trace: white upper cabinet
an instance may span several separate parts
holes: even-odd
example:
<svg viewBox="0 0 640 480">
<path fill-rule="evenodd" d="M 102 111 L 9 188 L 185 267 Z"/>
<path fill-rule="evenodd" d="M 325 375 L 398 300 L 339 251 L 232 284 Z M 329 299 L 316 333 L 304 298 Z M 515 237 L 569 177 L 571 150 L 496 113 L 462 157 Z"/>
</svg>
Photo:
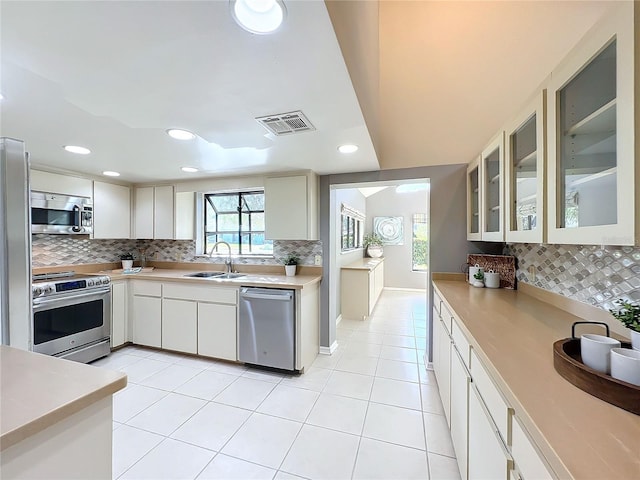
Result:
<svg viewBox="0 0 640 480">
<path fill-rule="evenodd" d="M 317 212 L 318 204 L 317 199 L 318 191 L 317 184 L 318 180 L 316 174 L 311 173 L 307 174 L 281 177 L 266 177 L 265 182 L 265 238 L 272 240 L 318 240 L 318 216 Z"/>
<path fill-rule="evenodd" d="M 131 195 L 130 188 L 125 186 L 95 181 L 93 185 L 94 213 L 93 211 L 93 239 L 126 239 L 130 238 L 131 225 Z"/>
<path fill-rule="evenodd" d="M 467 240 L 481 240 L 481 235 L 480 228 L 481 222 L 480 197 L 480 157 L 468 164 L 467 173 Z"/>
<path fill-rule="evenodd" d="M 134 221 L 134 237 L 138 239 L 173 239 L 175 235 L 174 192 L 174 187 L 170 185 L 168 186 L 146 187 L 135 187 L 135 194 Z"/>
<path fill-rule="evenodd" d="M 174 239 L 175 235 L 174 206 L 174 186 L 160 186 L 154 188 L 154 239 Z"/>
<path fill-rule="evenodd" d="M 134 237 L 138 239 L 150 239 L 154 238 L 153 232 L 154 214 L 154 187 L 135 187 L 134 214 Z"/>
<path fill-rule="evenodd" d="M 36 170 L 31 170 L 30 175 L 30 188 L 34 191 L 63 194 L 71 196 L 76 196 L 92 198 L 92 181 L 89 179 L 66 175 L 57 174 Z"/>
<path fill-rule="evenodd" d="M 634 2 L 619 2 L 605 18 L 595 26 L 557 69 L 553 71 L 549 85 L 548 105 L 549 117 L 549 183 L 548 242 L 563 244 L 588 244 L 631 245 L 638 244 L 638 227 L 640 220 L 636 179 L 638 166 L 636 140 L 636 103 L 634 73 L 637 67 L 635 56 Z"/>
<path fill-rule="evenodd" d="M 486 241 L 504 241 L 504 136 L 504 132 L 500 132 L 488 145 L 482 152 L 480 162 L 480 185 L 481 225 L 481 240 Z"/>
<path fill-rule="evenodd" d="M 191 240 L 195 239 L 196 211 L 196 196 L 195 192 L 178 192 L 175 198 L 176 204 L 175 213 L 176 229 L 175 240 Z"/>
<path fill-rule="evenodd" d="M 546 147 L 545 141 L 546 131 L 546 90 L 543 90 L 506 128 L 506 142 L 505 163 L 506 167 L 505 238 L 507 242 L 518 242 L 541 243 L 545 240 L 545 198 L 544 193 L 545 179 Z"/>
</svg>

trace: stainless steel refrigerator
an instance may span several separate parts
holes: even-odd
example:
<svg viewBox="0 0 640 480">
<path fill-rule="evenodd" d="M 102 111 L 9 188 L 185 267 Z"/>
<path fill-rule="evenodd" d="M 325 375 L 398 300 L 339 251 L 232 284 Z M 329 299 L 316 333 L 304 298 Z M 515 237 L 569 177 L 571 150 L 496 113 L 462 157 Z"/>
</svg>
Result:
<svg viewBox="0 0 640 480">
<path fill-rule="evenodd" d="M 29 162 L 24 143 L 18 140 L 2 137 L 0 141 L 0 317 L 0 343 L 27 350 L 31 349 L 32 299 L 31 288 L 31 256 Z"/>
</svg>

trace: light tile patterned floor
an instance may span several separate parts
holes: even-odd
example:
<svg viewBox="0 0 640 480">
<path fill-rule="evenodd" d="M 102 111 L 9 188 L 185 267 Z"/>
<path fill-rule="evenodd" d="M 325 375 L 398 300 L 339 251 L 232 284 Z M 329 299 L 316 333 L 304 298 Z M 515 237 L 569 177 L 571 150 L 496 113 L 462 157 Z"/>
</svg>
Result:
<svg viewBox="0 0 640 480">
<path fill-rule="evenodd" d="M 267 372 L 234 364 L 184 356 L 135 347 L 127 347 L 93 364 L 124 371 L 129 375 L 129 386 L 114 397 L 113 477 L 124 479 L 300 479 L 460 479 L 433 372 L 425 371 L 423 359 L 426 342 L 426 316 L 425 293 L 384 290 L 372 316 L 364 321 L 344 319 L 337 328 L 339 348 L 332 356 L 320 356 L 303 376 L 291 376 Z"/>
</svg>

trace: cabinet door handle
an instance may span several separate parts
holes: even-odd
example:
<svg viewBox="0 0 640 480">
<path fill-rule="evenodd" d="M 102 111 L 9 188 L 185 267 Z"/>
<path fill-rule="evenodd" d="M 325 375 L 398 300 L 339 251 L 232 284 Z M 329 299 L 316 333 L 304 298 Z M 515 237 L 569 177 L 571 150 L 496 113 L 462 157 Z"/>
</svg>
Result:
<svg viewBox="0 0 640 480">
<path fill-rule="evenodd" d="M 510 465 L 510 468 L 513 468 L 513 458 L 506 446 L 506 443 L 503 438 L 484 401 L 476 385 L 472 380 L 471 386 L 478 398 L 479 403 L 487 418 L 491 426 L 491 428 L 498 441 L 501 448 Z"/>
</svg>

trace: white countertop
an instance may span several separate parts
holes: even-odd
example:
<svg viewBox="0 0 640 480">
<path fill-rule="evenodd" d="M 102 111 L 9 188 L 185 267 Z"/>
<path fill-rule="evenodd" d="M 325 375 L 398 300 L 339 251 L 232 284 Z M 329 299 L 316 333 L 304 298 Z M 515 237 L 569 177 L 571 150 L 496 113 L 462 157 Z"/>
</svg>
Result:
<svg viewBox="0 0 640 480">
<path fill-rule="evenodd" d="M 318 283 L 321 279 L 321 275 L 304 275 L 288 276 L 270 273 L 248 273 L 241 277 L 230 279 L 222 279 L 214 277 L 205 278 L 191 277 L 186 276 L 202 270 L 170 269 L 165 269 L 157 268 L 151 271 L 130 274 L 116 273 L 106 271 L 100 272 L 109 275 L 112 280 L 120 280 L 124 278 L 157 281 L 167 281 L 182 282 L 192 284 L 218 286 L 248 286 L 299 289 Z"/>
<path fill-rule="evenodd" d="M 96 402 L 124 388 L 127 383 L 127 377 L 124 373 L 22 350 L 6 346 L 0 346 L 0 450 L 6 449 L 91 405 Z"/>
<path fill-rule="evenodd" d="M 362 258 L 357 261 L 347 265 L 341 267 L 341 269 L 356 270 L 373 270 L 379 265 L 384 262 L 384 257 L 379 258 Z"/>
</svg>

